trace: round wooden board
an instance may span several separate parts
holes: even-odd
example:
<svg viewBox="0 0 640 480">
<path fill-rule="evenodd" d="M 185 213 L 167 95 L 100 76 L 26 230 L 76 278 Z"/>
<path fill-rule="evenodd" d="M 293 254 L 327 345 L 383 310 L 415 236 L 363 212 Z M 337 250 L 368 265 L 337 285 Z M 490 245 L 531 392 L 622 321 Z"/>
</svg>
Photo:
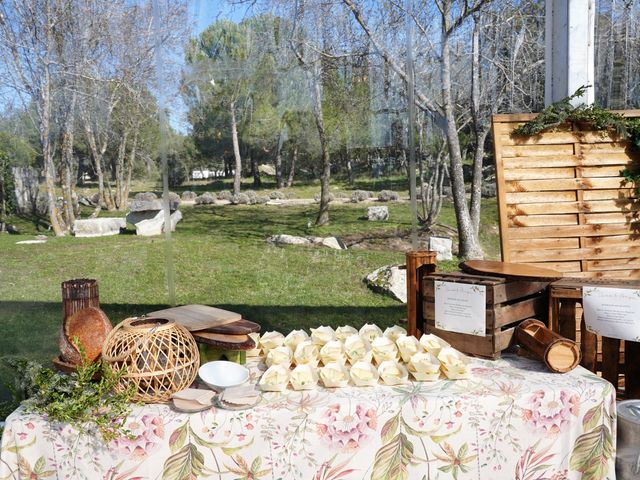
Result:
<svg viewBox="0 0 640 480">
<path fill-rule="evenodd" d="M 250 350 L 255 348 L 255 342 L 247 335 L 236 335 L 220 334 L 203 331 L 194 331 L 196 332 L 191 332 L 196 342 L 210 345 L 225 350 Z"/>
<path fill-rule="evenodd" d="M 467 273 L 474 274 L 496 275 L 499 276 L 518 277 L 542 279 L 558 279 L 563 277 L 562 273 L 551 269 L 531 266 L 522 264 L 483 260 L 468 260 L 460 264 L 460 269 Z"/>
</svg>

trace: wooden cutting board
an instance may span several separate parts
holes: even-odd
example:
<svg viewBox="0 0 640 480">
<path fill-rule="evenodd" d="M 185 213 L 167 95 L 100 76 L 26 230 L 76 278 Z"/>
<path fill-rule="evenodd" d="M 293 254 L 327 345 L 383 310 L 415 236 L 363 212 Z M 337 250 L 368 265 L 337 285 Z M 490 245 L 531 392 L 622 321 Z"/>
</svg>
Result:
<svg viewBox="0 0 640 480">
<path fill-rule="evenodd" d="M 172 320 L 186 328 L 190 331 L 197 331 L 229 324 L 241 320 L 241 314 L 217 308 L 204 305 L 186 305 L 152 312 L 146 315 L 153 317 L 164 318 Z"/>
<path fill-rule="evenodd" d="M 251 338 L 246 335 L 230 335 L 199 331 L 191 332 L 197 343 L 204 343 L 225 350 L 250 350 L 255 348 L 255 343 Z"/>
<path fill-rule="evenodd" d="M 235 335 L 246 335 L 250 333 L 260 332 L 261 328 L 259 324 L 250 321 L 248 320 L 243 319 L 226 324 L 208 328 L 202 331 L 213 333 Z"/>
<path fill-rule="evenodd" d="M 483 260 L 468 260 L 460 264 L 460 267 L 464 272 L 474 274 L 486 274 L 502 276 L 547 279 L 558 279 L 563 277 L 562 273 L 551 269 L 537 267 L 521 264 Z"/>
</svg>

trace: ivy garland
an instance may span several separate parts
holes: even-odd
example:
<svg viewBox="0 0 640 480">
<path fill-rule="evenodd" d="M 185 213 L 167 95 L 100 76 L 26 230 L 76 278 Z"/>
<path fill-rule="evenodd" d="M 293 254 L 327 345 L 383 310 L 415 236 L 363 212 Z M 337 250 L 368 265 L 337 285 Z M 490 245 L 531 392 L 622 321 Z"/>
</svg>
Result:
<svg viewBox="0 0 640 480">
<path fill-rule="evenodd" d="M 588 86 L 581 86 L 571 95 L 551 104 L 539 113 L 535 118 L 513 130 L 512 136 L 534 136 L 558 127 L 569 122 L 573 123 L 585 130 L 604 131 L 614 131 L 619 135 L 629 141 L 632 150 L 640 152 L 640 118 L 629 118 L 594 105 L 587 106 L 583 104 L 573 107 L 571 101 L 584 95 Z M 634 184 L 636 194 L 640 196 L 640 168 L 630 169 L 626 167 L 619 172 L 625 180 Z"/>
</svg>

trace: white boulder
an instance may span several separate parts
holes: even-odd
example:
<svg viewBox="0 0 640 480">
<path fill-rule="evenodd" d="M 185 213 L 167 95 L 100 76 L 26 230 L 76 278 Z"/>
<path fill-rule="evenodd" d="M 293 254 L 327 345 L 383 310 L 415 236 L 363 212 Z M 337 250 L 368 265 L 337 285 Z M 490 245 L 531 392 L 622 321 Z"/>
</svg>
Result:
<svg viewBox="0 0 640 480">
<path fill-rule="evenodd" d="M 363 281 L 374 291 L 388 295 L 405 304 L 407 300 L 406 269 L 401 269 L 399 265 L 386 265 L 374 271 L 365 277 Z"/>
<path fill-rule="evenodd" d="M 448 260 L 453 260 L 452 247 L 453 242 L 451 238 L 447 237 L 435 236 L 431 236 L 429 239 L 429 250 L 437 252 L 437 261 Z"/>
<path fill-rule="evenodd" d="M 367 208 L 367 219 L 370 221 L 385 221 L 389 219 L 389 212 L 387 206 L 374 206 Z"/>
<path fill-rule="evenodd" d="M 80 219 L 76 220 L 73 225 L 73 232 L 76 237 L 94 237 L 116 235 L 120 234 L 120 229 L 126 228 L 126 222 L 124 218 L 104 217 L 106 218 Z"/>
</svg>

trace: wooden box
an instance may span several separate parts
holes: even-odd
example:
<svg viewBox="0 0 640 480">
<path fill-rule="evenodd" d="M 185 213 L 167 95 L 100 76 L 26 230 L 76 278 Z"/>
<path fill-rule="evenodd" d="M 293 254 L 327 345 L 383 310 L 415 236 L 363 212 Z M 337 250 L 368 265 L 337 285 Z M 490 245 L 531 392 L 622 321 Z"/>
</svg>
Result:
<svg viewBox="0 0 640 480">
<path fill-rule="evenodd" d="M 511 346 L 515 338 L 515 328 L 521 321 L 533 317 L 545 320 L 548 309 L 547 291 L 548 281 L 534 281 L 493 276 L 482 276 L 456 272 L 450 273 L 434 273 L 423 277 L 423 297 L 424 329 L 425 333 L 432 333 L 442 338 L 464 353 L 494 359 L 499 357 L 501 352 Z M 434 281 L 482 285 L 486 286 L 486 330 L 484 336 L 453 332 L 440 329 L 435 326 L 435 292 Z"/>
<path fill-rule="evenodd" d="M 551 284 L 549 290 L 549 327 L 569 339 L 578 341 L 581 345 L 582 357 L 581 365 L 594 373 L 598 373 L 615 386 L 619 397 L 629 399 L 640 398 L 640 342 L 624 341 L 617 339 L 599 336 L 587 330 L 585 326 L 582 307 L 582 287 L 587 286 L 596 286 L 616 288 L 627 288 L 640 289 L 640 280 L 586 279 L 569 278 L 556 281 Z"/>
</svg>

